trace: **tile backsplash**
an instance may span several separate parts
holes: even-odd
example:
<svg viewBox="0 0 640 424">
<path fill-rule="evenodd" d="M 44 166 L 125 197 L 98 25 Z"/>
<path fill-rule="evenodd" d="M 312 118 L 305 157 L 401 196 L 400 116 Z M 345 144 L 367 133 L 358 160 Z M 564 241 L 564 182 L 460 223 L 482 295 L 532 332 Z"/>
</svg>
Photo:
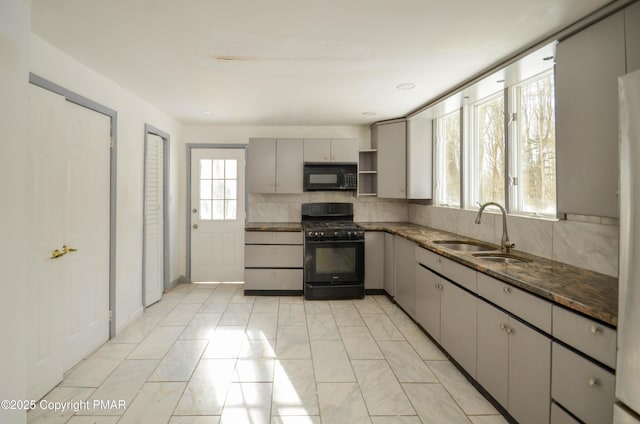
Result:
<svg viewBox="0 0 640 424">
<path fill-rule="evenodd" d="M 618 251 L 619 227 L 616 220 L 571 220 L 561 221 L 529 218 L 510 215 L 507 220 L 510 241 L 517 245 L 514 249 L 615 277 L 618 273 Z M 476 211 L 472 211 L 441 207 L 410 204 L 408 214 L 411 222 L 493 243 L 499 244 L 502 233 L 502 216 L 487 209 L 483 215 L 481 224 L 475 224 Z"/>
<path fill-rule="evenodd" d="M 299 222 L 301 217 L 301 204 L 313 202 L 348 202 L 354 204 L 354 220 L 358 222 L 408 222 L 408 212 L 409 206 L 405 200 L 399 200 L 368 198 L 356 198 L 351 193 L 335 192 L 308 192 L 300 194 L 248 194 L 248 222 Z"/>
</svg>

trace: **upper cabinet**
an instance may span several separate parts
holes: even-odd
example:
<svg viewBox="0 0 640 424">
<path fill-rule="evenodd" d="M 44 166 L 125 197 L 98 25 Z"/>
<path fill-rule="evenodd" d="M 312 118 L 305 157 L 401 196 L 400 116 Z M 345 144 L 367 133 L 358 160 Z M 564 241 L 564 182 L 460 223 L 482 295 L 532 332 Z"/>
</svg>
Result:
<svg viewBox="0 0 640 424">
<path fill-rule="evenodd" d="M 379 198 L 414 199 L 432 199 L 432 124 L 430 119 L 417 117 L 406 120 L 375 124 L 372 128 L 372 147 L 377 148 L 377 192 Z"/>
<path fill-rule="evenodd" d="M 640 67 L 640 3 L 636 3 L 558 43 L 556 53 L 556 136 L 558 214 L 566 213 L 607 217 L 618 217 L 618 78 Z"/>
<path fill-rule="evenodd" d="M 625 9 L 625 31 L 626 47 L 627 69 L 627 73 L 640 69 L 640 2 L 636 2 Z"/>
<path fill-rule="evenodd" d="M 251 139 L 249 143 L 247 168 L 248 193 L 303 193 L 303 144 L 301 139 Z"/>
<path fill-rule="evenodd" d="M 358 139 L 304 139 L 304 162 L 329 162 L 352 163 L 358 162 Z"/>
</svg>

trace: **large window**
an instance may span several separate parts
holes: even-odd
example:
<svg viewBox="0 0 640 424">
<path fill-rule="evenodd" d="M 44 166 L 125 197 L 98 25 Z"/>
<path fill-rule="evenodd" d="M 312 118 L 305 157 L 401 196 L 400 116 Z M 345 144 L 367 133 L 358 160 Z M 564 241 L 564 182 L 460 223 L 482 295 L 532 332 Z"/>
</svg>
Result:
<svg viewBox="0 0 640 424">
<path fill-rule="evenodd" d="M 514 170 L 513 174 L 518 176 L 512 182 L 514 188 L 513 192 L 512 211 L 532 214 L 555 215 L 556 205 L 555 140 L 554 82 L 553 73 L 545 73 L 518 86 L 515 91 L 517 111 L 513 122 L 518 131 L 514 131 L 514 150 L 517 154 L 514 158 Z"/>
<path fill-rule="evenodd" d="M 504 122 L 504 96 L 502 92 L 476 103 L 473 107 L 473 117 L 474 127 L 472 132 L 471 149 L 471 180 L 470 205 L 492 201 L 504 204 L 505 200 L 505 145 Z"/>
<path fill-rule="evenodd" d="M 493 201 L 502 204 L 509 212 L 524 215 L 553 217 L 556 213 L 555 113 L 554 84 L 553 72 L 547 69 L 535 76 L 505 88 L 501 81 L 500 89 L 487 96 L 487 83 L 475 91 L 485 93 L 480 99 L 474 99 L 472 89 L 469 96 L 459 95 L 463 104 L 461 111 L 442 115 L 436 119 L 436 194 L 435 203 L 442 206 L 461 207 L 476 209 L 483 203 Z"/>
<path fill-rule="evenodd" d="M 234 159 L 200 159 L 200 220 L 235 220 L 237 213 L 237 161 Z"/>
<path fill-rule="evenodd" d="M 461 167 L 461 143 L 460 120 L 460 111 L 458 110 L 441 117 L 437 119 L 437 159 L 436 192 L 436 202 L 441 205 L 446 206 L 454 206 L 459 207 L 461 204 Z"/>
</svg>

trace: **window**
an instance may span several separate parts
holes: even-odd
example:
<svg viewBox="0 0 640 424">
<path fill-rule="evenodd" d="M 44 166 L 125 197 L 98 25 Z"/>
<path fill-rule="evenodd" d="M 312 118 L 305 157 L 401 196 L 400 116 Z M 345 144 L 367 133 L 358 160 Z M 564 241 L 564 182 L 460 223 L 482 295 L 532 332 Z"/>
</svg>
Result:
<svg viewBox="0 0 640 424">
<path fill-rule="evenodd" d="M 236 220 L 237 194 L 237 160 L 233 159 L 200 159 L 200 220 Z"/>
<path fill-rule="evenodd" d="M 441 205 L 452 206 L 460 207 L 461 203 L 461 195 L 460 191 L 461 185 L 460 177 L 461 155 L 460 111 L 455 111 L 437 119 L 437 151 L 438 161 L 436 183 L 437 187 L 436 194 L 436 202 Z"/>
<path fill-rule="evenodd" d="M 474 126 L 471 134 L 470 181 L 469 205 L 481 204 L 490 201 L 494 201 L 504 205 L 505 201 L 505 140 L 504 117 L 504 96 L 501 92 L 473 105 L 473 120 Z"/>
<path fill-rule="evenodd" d="M 554 81 L 553 74 L 549 72 L 523 83 L 515 88 L 516 106 L 513 144 L 514 148 L 513 167 L 511 174 L 517 176 L 512 182 L 513 191 L 512 211 L 530 214 L 555 215 L 556 208 L 555 125 L 554 94 Z"/>
</svg>

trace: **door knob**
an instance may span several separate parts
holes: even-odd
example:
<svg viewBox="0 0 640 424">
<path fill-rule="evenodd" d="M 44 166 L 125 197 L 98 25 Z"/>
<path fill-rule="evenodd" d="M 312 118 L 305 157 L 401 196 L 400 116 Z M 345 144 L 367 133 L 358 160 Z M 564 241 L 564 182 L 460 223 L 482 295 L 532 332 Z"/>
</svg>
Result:
<svg viewBox="0 0 640 424">
<path fill-rule="evenodd" d="M 193 228 L 196 229 L 198 228 L 198 224 L 193 224 Z"/>
<path fill-rule="evenodd" d="M 197 208 L 193 208 L 192 211 L 192 213 L 196 214 L 198 212 Z"/>
</svg>

